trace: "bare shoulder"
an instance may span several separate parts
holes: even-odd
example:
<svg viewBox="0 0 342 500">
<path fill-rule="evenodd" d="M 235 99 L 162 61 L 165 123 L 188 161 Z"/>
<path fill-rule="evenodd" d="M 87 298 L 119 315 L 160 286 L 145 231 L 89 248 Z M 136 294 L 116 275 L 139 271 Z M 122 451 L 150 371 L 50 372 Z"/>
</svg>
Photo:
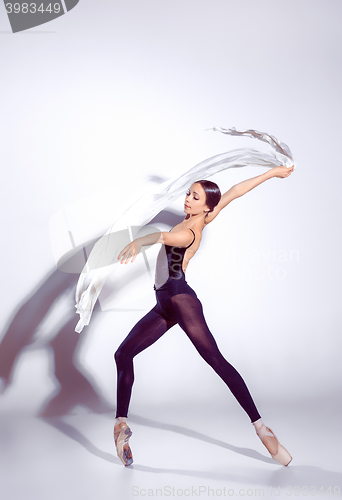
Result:
<svg viewBox="0 0 342 500">
<path fill-rule="evenodd" d="M 169 231 L 172 233 L 178 232 L 179 231 L 183 229 L 184 227 L 185 226 L 181 224 L 183 223 L 180 223 L 176 225 Z"/>
<path fill-rule="evenodd" d="M 187 235 L 190 239 L 190 240 L 188 244 L 192 243 L 191 245 L 187 250 L 187 257 L 192 256 L 195 254 L 198 249 L 199 248 L 202 237 L 202 231 L 201 231 L 197 229 L 188 227 L 181 223 L 173 227 L 170 232 L 170 233 L 174 234 L 175 233 L 179 233 L 179 235 Z M 194 237 L 195 234 L 195 239 L 193 239 Z"/>
<path fill-rule="evenodd" d="M 192 232 L 186 227 L 181 225 L 177 225 L 168 232 L 163 232 L 163 236 L 164 244 L 172 246 L 186 247 L 192 243 L 194 237 Z"/>
</svg>

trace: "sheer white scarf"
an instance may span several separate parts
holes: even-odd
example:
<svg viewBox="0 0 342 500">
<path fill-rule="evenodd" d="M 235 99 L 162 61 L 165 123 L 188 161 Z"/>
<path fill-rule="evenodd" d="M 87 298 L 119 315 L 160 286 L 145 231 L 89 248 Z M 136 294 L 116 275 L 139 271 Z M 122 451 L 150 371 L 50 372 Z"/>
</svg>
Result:
<svg viewBox="0 0 342 500">
<path fill-rule="evenodd" d="M 245 167 L 251 165 L 268 167 L 272 168 L 284 165 L 288 167 L 295 165 L 292 154 L 288 146 L 269 134 L 254 130 L 238 131 L 234 128 L 230 129 L 224 129 L 215 127 L 207 130 L 219 131 L 232 136 L 245 136 L 267 142 L 273 149 L 267 153 L 247 148 L 236 149 L 214 156 L 203 161 L 178 177 L 167 181 L 158 186 L 153 193 L 145 194 L 129 207 L 112 225 L 102 237 L 98 240 L 93 248 L 78 280 L 75 297 L 76 301 L 76 312 L 81 316 L 74 331 L 80 333 L 85 325 L 89 324 L 93 309 L 106 280 L 115 270 L 119 262 L 117 258 L 120 251 L 132 240 L 139 229 L 149 223 L 153 217 L 179 197 L 184 194 L 186 189 L 195 181 L 201 179 L 206 179 L 219 172 L 229 168 Z"/>
</svg>

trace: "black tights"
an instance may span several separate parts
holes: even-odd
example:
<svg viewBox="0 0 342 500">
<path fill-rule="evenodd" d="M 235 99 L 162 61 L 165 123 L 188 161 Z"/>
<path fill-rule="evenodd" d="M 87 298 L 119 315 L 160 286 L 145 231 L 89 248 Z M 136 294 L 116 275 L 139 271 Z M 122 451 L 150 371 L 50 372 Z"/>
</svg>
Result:
<svg viewBox="0 0 342 500">
<path fill-rule="evenodd" d="M 237 400 L 253 422 L 261 418 L 245 383 L 241 376 L 237 371 L 222 355 L 213 336 L 210 331 L 205 320 L 201 303 L 193 289 L 183 280 L 177 282 L 168 280 L 162 288 L 156 291 L 157 303 L 132 329 L 115 353 L 115 359 L 117 366 L 117 417 L 127 417 L 132 387 L 134 380 L 133 358 L 139 353 L 157 341 L 165 332 L 178 323 L 187 335 L 203 359 L 208 363 L 227 385 Z"/>
</svg>

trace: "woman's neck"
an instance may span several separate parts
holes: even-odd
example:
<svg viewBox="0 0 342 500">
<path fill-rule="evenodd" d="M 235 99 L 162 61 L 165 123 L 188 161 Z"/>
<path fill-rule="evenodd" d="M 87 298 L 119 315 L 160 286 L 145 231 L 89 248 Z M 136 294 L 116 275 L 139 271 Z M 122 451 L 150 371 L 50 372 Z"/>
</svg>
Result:
<svg viewBox="0 0 342 500">
<path fill-rule="evenodd" d="M 199 230 L 202 231 L 205 226 L 204 219 L 205 221 L 205 215 L 207 214 L 197 214 L 193 215 L 191 214 L 187 214 L 182 222 L 186 227 Z"/>
</svg>

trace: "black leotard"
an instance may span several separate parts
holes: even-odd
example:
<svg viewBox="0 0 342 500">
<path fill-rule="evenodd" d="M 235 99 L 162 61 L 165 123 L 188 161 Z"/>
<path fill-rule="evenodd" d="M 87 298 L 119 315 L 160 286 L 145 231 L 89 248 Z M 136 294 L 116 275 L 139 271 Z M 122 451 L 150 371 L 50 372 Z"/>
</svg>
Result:
<svg viewBox="0 0 342 500">
<path fill-rule="evenodd" d="M 222 355 L 213 336 L 210 331 L 204 318 L 202 305 L 195 292 L 187 283 L 182 267 L 185 252 L 195 241 L 195 235 L 191 244 L 187 248 L 174 247 L 163 245 L 158 255 L 157 262 L 156 283 L 159 287 L 154 286 L 157 303 L 133 328 L 121 344 L 115 354 L 115 359 L 117 366 L 117 404 L 116 417 L 127 417 L 128 410 L 134 378 L 133 359 L 136 355 L 154 343 L 167 331 L 173 326 L 178 323 L 187 335 L 201 356 L 215 371 L 227 385 L 240 404 L 253 422 L 261 418 L 247 387 L 241 376 L 237 371 Z"/>
<path fill-rule="evenodd" d="M 167 245 L 163 245 L 160 250 L 157 258 L 155 280 L 154 290 L 161 290 L 168 286 L 170 280 L 178 280 L 185 279 L 185 275 L 183 271 L 183 263 L 185 252 L 195 241 L 195 233 L 191 228 L 187 228 L 193 233 L 193 241 L 186 247 L 180 247 Z"/>
</svg>

